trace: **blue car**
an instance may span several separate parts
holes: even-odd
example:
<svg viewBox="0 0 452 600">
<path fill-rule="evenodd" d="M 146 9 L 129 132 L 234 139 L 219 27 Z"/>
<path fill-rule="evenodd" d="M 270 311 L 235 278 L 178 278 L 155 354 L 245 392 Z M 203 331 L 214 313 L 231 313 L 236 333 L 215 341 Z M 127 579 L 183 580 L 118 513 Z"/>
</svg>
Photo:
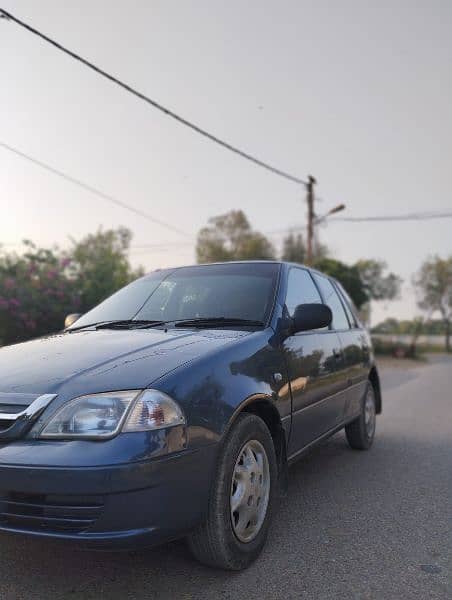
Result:
<svg viewBox="0 0 452 600">
<path fill-rule="evenodd" d="M 202 265 L 158 270 L 129 284 L 84 315 L 72 315 L 64 332 L 0 349 L 0 530 L 17 534 L 65 540 L 90 548 L 117 549 L 154 545 L 185 536 L 194 555 L 205 564 L 235 571 L 247 567 L 261 552 L 278 499 L 288 485 L 288 466 L 316 444 L 344 427 L 351 448 L 367 450 L 374 440 L 376 416 L 382 409 L 380 385 L 370 339 L 345 291 L 337 281 L 301 265 L 272 261 L 251 261 Z"/>
</svg>

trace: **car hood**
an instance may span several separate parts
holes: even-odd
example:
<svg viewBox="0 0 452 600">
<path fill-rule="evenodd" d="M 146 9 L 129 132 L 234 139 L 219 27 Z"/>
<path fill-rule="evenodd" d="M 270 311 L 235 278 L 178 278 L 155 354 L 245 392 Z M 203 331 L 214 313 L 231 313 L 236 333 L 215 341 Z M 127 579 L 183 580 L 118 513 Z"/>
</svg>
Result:
<svg viewBox="0 0 452 600">
<path fill-rule="evenodd" d="M 248 333 L 243 331 L 205 330 L 200 331 L 148 329 L 144 330 L 89 330 L 54 335 L 0 349 L 0 392 L 41 394 L 48 393 L 58 394 L 63 386 L 68 393 L 90 393 L 123 389 L 137 389 L 146 387 L 170 371 L 198 357 L 217 350 L 221 347 Z"/>
</svg>

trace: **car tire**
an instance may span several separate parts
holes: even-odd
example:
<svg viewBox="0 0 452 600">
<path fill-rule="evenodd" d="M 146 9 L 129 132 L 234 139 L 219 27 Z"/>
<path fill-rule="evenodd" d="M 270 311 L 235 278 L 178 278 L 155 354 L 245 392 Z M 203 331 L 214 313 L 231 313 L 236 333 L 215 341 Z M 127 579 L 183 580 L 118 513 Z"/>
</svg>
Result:
<svg viewBox="0 0 452 600">
<path fill-rule="evenodd" d="M 262 419 L 252 414 L 241 413 L 229 431 L 220 451 L 215 478 L 211 491 L 207 515 L 203 523 L 188 539 L 190 549 L 195 558 L 209 566 L 230 570 L 240 570 L 249 566 L 259 555 L 265 544 L 277 493 L 278 470 L 274 444 L 268 428 Z"/>
<path fill-rule="evenodd" d="M 361 401 L 361 412 L 359 417 L 345 427 L 346 438 L 351 448 L 361 450 L 368 450 L 371 446 L 374 440 L 376 423 L 376 411 L 375 390 L 369 380 L 366 391 Z"/>
</svg>

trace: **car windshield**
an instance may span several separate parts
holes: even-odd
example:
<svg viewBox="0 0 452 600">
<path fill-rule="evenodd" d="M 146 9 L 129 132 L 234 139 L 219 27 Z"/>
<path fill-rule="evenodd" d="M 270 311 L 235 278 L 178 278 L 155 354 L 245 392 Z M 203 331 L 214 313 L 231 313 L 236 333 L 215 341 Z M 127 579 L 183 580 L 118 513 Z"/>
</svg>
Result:
<svg viewBox="0 0 452 600">
<path fill-rule="evenodd" d="M 278 263 L 231 263 L 225 264 L 182 267 L 177 269 L 157 271 L 126 286 L 78 319 L 70 329 L 76 329 L 93 324 L 119 320 L 156 321 L 174 321 L 217 318 L 240 319 L 266 322 L 273 306 L 279 268 Z"/>
</svg>

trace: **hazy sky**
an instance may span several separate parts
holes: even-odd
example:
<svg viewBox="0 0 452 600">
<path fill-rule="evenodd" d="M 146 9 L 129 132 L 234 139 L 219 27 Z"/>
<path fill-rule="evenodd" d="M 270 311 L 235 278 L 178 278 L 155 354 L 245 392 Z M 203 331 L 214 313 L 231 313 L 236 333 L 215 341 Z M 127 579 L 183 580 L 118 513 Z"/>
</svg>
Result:
<svg viewBox="0 0 452 600">
<path fill-rule="evenodd" d="M 452 209 L 452 4 L 451 0 L 335 1 L 143 1 L 2 0 L 3 7 L 180 114 L 227 140 L 303 178 L 310 172 L 319 180 L 320 214 L 339 202 L 347 203 L 346 217 Z M 201 138 L 14 25 L 0 19 L 0 140 L 36 157 L 195 236 L 208 217 L 242 207 L 255 227 L 265 232 L 305 224 L 304 190 L 268 173 Z M 43 245 L 66 244 L 69 236 L 80 237 L 99 228 L 125 225 L 134 231 L 133 245 L 160 244 L 159 249 L 132 249 L 132 260 L 149 268 L 194 262 L 194 249 L 189 240 L 93 196 L 0 148 L 0 242 L 10 245 L 28 237 Z M 426 222 L 357 224 L 333 222 L 321 230 L 321 240 L 329 245 L 335 257 L 347 261 L 368 257 L 380 258 L 405 279 L 403 300 L 373 308 L 373 321 L 390 316 L 411 317 L 416 311 L 410 280 L 424 258 L 433 253 L 452 254 L 452 219 Z M 278 245 L 282 235 L 273 233 L 270 238 Z"/>
</svg>

